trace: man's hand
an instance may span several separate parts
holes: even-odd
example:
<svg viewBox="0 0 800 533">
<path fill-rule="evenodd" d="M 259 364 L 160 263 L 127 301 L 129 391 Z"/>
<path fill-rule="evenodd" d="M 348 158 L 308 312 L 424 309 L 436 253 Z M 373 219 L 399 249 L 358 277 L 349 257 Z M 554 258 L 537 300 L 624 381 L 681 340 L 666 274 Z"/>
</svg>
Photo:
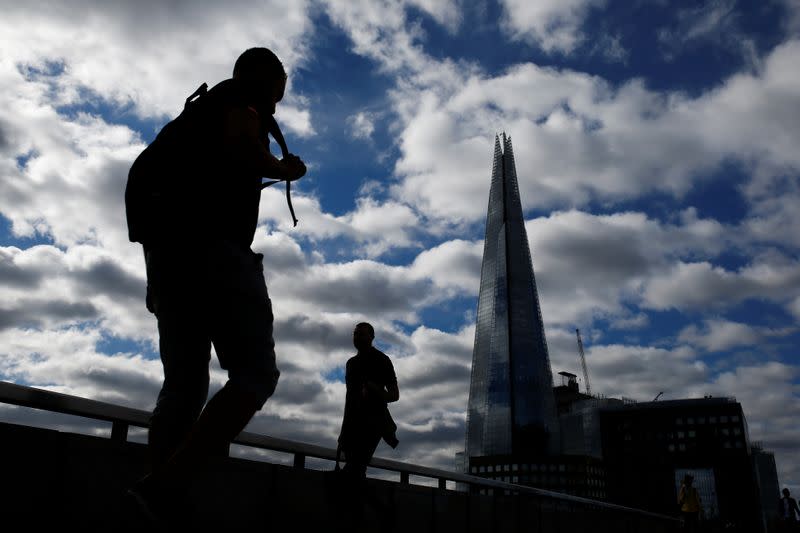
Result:
<svg viewBox="0 0 800 533">
<path fill-rule="evenodd" d="M 399 391 L 394 384 L 390 385 L 389 390 L 371 381 L 366 381 L 362 388 L 362 396 L 366 398 L 368 396 L 375 396 L 384 402 L 389 403 L 399 400 Z"/>
<path fill-rule="evenodd" d="M 285 179 L 288 181 L 294 181 L 301 178 L 306 174 L 307 170 L 306 166 L 298 155 L 290 154 L 281 160 L 281 162 L 285 170 Z"/>
</svg>

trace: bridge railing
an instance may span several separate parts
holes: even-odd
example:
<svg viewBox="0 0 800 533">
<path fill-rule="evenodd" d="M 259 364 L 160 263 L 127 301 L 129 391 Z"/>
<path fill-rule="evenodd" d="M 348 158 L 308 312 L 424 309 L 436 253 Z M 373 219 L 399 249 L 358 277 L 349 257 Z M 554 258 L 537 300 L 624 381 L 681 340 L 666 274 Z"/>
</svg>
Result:
<svg viewBox="0 0 800 533">
<path fill-rule="evenodd" d="M 511 483 L 488 479 L 461 473 L 380 458 L 373 458 L 370 463 L 371 467 L 400 474 L 400 483 L 408 484 L 410 475 L 436 480 L 440 489 L 445 489 L 448 481 L 454 482 L 481 489 L 493 489 L 501 494 L 515 494 L 531 496 L 539 501 L 548 500 L 556 507 L 564 505 L 568 508 L 590 508 L 596 511 L 608 511 L 614 514 L 653 520 L 671 527 L 677 524 L 676 518 L 605 502 Z M 21 406 L 108 422 L 112 423 L 111 440 L 126 441 L 130 426 L 145 428 L 149 427 L 150 412 L 2 381 L 0 381 L 0 403 Z M 336 449 L 248 432 L 241 432 L 233 443 L 254 448 L 286 453 L 293 455 L 293 466 L 300 469 L 305 468 L 306 458 L 313 458 L 336 461 Z"/>
</svg>

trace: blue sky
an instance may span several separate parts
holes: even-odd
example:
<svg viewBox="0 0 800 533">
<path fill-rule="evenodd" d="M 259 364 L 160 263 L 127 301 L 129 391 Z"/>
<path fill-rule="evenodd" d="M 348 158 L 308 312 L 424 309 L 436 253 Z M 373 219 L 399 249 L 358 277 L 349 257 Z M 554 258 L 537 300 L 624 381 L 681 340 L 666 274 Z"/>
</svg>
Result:
<svg viewBox="0 0 800 533">
<path fill-rule="evenodd" d="M 782 483 L 800 490 L 800 463 L 792 456 L 798 442 L 800 251 L 800 156 L 800 5 L 795 0 L 686 2 L 577 0 L 545 1 L 344 1 L 196 3 L 118 3 L 82 1 L 54 5 L 37 1 L 5 5 L 0 29 L 0 281 L 0 373 L 5 380 L 151 409 L 161 380 L 154 319 L 143 307 L 144 272 L 140 249 L 127 241 L 122 193 L 129 164 L 201 82 L 216 83 L 228 77 L 236 56 L 250 46 L 269 46 L 284 60 L 290 88 L 277 113 L 291 150 L 306 159 L 310 173 L 295 187 L 298 228 L 292 228 L 280 186 L 265 191 L 254 249 L 264 254 L 269 288 L 275 306 L 277 351 L 282 377 L 275 396 L 251 424 L 251 430 L 328 445 L 336 441 L 344 398 L 340 370 L 352 351 L 349 340 L 353 324 L 367 318 L 377 326 L 379 344 L 395 359 L 402 396 L 395 409 L 404 445 L 378 454 L 448 468 L 463 435 L 485 214 L 495 134 L 505 131 L 512 139 L 553 369 L 580 372 L 574 329 L 582 330 L 593 391 L 648 401 L 664 390 L 664 397 L 734 396 L 743 403 L 752 436 L 775 451 Z M 226 376 L 213 364 L 213 386 L 221 386 Z M 6 418 L 33 417 L 5 407 Z"/>
</svg>

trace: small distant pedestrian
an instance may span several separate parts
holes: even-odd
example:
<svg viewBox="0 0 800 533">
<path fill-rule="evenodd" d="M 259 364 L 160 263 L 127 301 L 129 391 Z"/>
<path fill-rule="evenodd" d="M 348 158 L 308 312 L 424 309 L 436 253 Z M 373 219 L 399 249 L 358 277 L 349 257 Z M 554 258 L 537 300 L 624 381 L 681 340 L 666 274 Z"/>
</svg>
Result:
<svg viewBox="0 0 800 533">
<path fill-rule="evenodd" d="M 697 490 L 693 485 L 693 476 L 687 473 L 684 477 L 679 491 L 678 498 L 682 520 L 682 525 L 683 531 L 694 533 L 698 531 L 699 514 L 702 508 L 701 503 L 701 499 Z"/>
<path fill-rule="evenodd" d="M 800 520 L 800 510 L 795 499 L 790 496 L 790 491 L 787 487 L 782 490 L 783 497 L 779 501 L 779 518 L 781 526 L 780 531 L 790 532 L 792 531 L 796 531 L 798 526 L 798 520 Z"/>
</svg>

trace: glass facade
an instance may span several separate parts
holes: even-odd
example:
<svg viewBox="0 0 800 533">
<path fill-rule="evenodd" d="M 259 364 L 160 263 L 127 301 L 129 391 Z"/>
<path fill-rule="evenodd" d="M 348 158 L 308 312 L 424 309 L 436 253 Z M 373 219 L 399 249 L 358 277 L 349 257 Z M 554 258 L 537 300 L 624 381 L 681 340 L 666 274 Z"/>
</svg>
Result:
<svg viewBox="0 0 800 533">
<path fill-rule="evenodd" d="M 538 454 L 557 451 L 558 431 L 551 370 L 528 241 L 521 206 L 511 139 L 504 136 L 496 139 L 487 217 L 469 398 L 466 447 L 468 457 L 508 454 Z"/>
</svg>

